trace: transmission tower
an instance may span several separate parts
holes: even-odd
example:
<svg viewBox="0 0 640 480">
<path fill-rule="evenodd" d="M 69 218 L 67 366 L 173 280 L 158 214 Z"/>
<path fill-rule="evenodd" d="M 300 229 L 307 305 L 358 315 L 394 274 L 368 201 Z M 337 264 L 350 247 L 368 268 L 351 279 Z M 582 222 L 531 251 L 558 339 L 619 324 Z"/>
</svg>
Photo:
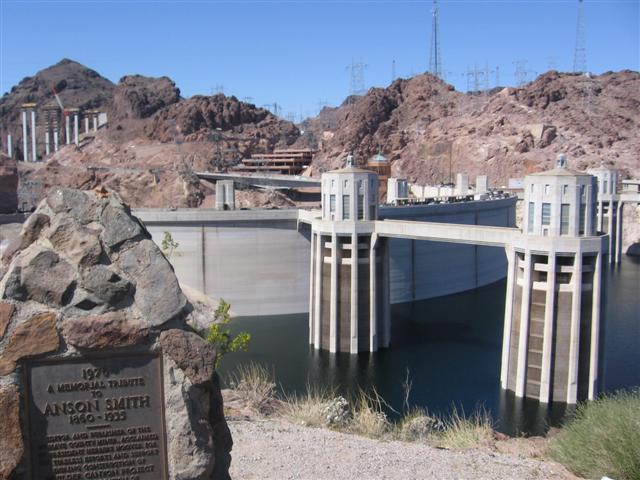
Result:
<svg viewBox="0 0 640 480">
<path fill-rule="evenodd" d="M 530 72 L 526 67 L 527 61 L 525 60 L 517 60 L 513 62 L 515 66 L 515 70 L 514 75 L 516 82 L 517 86 L 520 87 L 527 83 Z"/>
<path fill-rule="evenodd" d="M 350 73 L 350 95 L 361 95 L 365 93 L 364 70 L 369 66 L 361 61 L 355 61 L 353 58 L 350 66 L 349 64 L 346 68 Z"/>
<path fill-rule="evenodd" d="M 392 59 L 391 72 L 391 82 L 393 83 L 397 77 L 396 76 L 396 63 L 395 58 L 393 61 Z"/>
<path fill-rule="evenodd" d="M 547 61 L 547 70 L 549 71 L 553 71 L 557 70 L 557 65 L 556 58 L 554 55 L 550 55 L 546 57 Z"/>
<path fill-rule="evenodd" d="M 479 68 L 476 63 L 473 69 L 467 68 L 467 71 L 465 75 L 467 79 L 467 92 L 478 92 L 482 90 L 482 85 L 486 83 L 485 75 L 485 71 Z"/>
<path fill-rule="evenodd" d="M 578 9 L 576 33 L 576 39 L 574 55 L 573 70 L 574 73 L 583 73 L 587 72 L 586 44 L 584 23 L 583 0 L 578 0 Z"/>
<path fill-rule="evenodd" d="M 429 64 L 429 72 L 442 80 L 442 61 L 440 52 L 439 33 L 439 22 L 438 18 L 439 12 L 437 2 L 437 0 L 434 0 L 432 10 L 432 25 L 431 40 Z"/>
</svg>

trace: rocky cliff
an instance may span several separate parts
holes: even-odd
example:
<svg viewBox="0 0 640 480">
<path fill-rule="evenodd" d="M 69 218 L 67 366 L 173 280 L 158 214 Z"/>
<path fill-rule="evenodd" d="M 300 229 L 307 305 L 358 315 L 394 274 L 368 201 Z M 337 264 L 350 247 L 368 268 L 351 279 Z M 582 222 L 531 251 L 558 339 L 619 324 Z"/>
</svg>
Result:
<svg viewBox="0 0 640 480">
<path fill-rule="evenodd" d="M 534 81 L 520 88 L 505 88 L 466 94 L 455 91 L 451 86 L 428 74 L 394 81 L 388 88 L 373 88 L 362 97 L 353 97 L 337 108 L 325 108 L 318 117 L 307 121 L 303 127 L 307 133 L 297 144 L 313 143 L 319 146 L 320 152 L 314 161 L 315 171 L 339 166 L 348 152 L 353 152 L 361 163 L 380 151 L 391 160 L 393 174 L 419 183 L 435 183 L 449 180 L 449 173 L 466 172 L 471 175 L 488 174 L 493 185 L 504 184 L 509 177 L 517 177 L 549 167 L 557 153 L 566 153 L 574 168 L 583 169 L 603 163 L 621 170 L 623 176 L 636 175 L 640 168 L 640 138 L 637 134 L 640 123 L 640 73 L 628 71 L 590 76 L 552 72 L 540 76 Z"/>
</svg>

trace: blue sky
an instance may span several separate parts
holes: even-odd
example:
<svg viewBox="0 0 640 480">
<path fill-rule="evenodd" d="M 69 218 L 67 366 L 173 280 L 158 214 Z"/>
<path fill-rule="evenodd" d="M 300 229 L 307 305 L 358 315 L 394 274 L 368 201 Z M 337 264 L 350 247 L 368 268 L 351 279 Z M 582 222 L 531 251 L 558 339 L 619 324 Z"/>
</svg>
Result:
<svg viewBox="0 0 640 480">
<path fill-rule="evenodd" d="M 350 79 L 347 67 L 354 58 L 367 64 L 364 74 L 366 87 L 389 85 L 395 59 L 397 76 L 405 77 L 428 70 L 432 1 L 151 1 L 111 1 L 0 0 L 1 23 L 0 34 L 0 90 L 3 94 L 23 78 L 66 57 L 81 62 L 115 82 L 124 74 L 167 75 L 174 80 L 184 96 L 210 94 L 221 84 L 226 94 L 252 98 L 257 105 L 280 103 L 282 113 L 307 116 L 317 113 L 319 101 L 337 106 L 349 93 Z M 448 81 L 459 90 L 467 89 L 467 69 L 477 67 L 498 70 L 501 85 L 514 85 L 515 60 L 525 60 L 531 76 L 546 71 L 551 64 L 563 72 L 572 70 L 578 0 L 525 1 L 439 0 L 441 52 Z M 587 65 L 592 73 L 625 69 L 640 70 L 640 0 L 584 1 Z M 490 87 L 495 85 L 495 73 L 491 73 Z"/>
</svg>

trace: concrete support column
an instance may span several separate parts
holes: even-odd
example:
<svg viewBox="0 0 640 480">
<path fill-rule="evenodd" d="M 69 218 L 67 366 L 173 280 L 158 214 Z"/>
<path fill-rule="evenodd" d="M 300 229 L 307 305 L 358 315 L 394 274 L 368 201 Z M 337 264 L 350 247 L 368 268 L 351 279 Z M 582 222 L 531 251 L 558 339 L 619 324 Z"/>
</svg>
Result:
<svg viewBox="0 0 640 480">
<path fill-rule="evenodd" d="M 609 211 L 608 226 L 607 233 L 609 236 L 609 253 L 611 260 L 613 257 L 613 253 L 615 250 L 615 240 L 614 236 L 615 228 L 613 222 L 613 212 L 615 208 L 613 200 L 609 201 Z"/>
<path fill-rule="evenodd" d="M 23 141 L 23 161 L 28 162 L 29 153 L 28 142 L 28 132 L 27 117 L 27 113 L 24 109 L 22 112 Z"/>
<path fill-rule="evenodd" d="M 370 268 L 369 277 L 369 290 L 370 294 L 369 299 L 370 320 L 369 325 L 369 351 L 373 352 L 377 351 L 378 347 L 377 318 L 377 271 L 376 244 L 378 240 L 377 235 L 374 233 L 371 237 L 369 256 L 369 264 Z"/>
<path fill-rule="evenodd" d="M 578 250 L 575 255 L 571 286 L 572 284 L 572 298 L 571 315 L 568 374 L 567 397 L 566 402 L 574 405 L 577 401 L 578 377 L 579 348 L 580 344 L 580 326 L 581 308 L 582 286 L 582 251 Z"/>
<path fill-rule="evenodd" d="M 599 347 L 600 314 L 601 306 L 601 284 L 602 254 L 600 251 L 596 257 L 593 279 L 592 292 L 592 307 L 591 330 L 590 355 L 588 400 L 594 400 L 597 394 L 598 367 Z"/>
<path fill-rule="evenodd" d="M 548 253 L 545 307 L 543 338 L 540 386 L 539 402 L 543 403 L 550 403 L 550 390 L 552 374 L 551 370 L 554 322 L 556 279 L 556 255 L 554 249 Z"/>
<path fill-rule="evenodd" d="M 524 397 L 526 384 L 527 357 L 527 353 L 529 330 L 530 301 L 532 286 L 532 257 L 531 253 L 528 249 L 525 254 L 525 259 L 522 294 L 521 317 L 519 336 L 517 362 L 517 367 L 516 386 L 515 393 L 517 397 Z"/>
<path fill-rule="evenodd" d="M 310 288 L 309 293 L 309 343 L 313 345 L 314 319 L 314 304 L 315 306 L 314 297 L 314 291 L 315 287 L 314 283 L 315 279 L 315 252 L 316 254 L 315 243 L 317 242 L 316 235 L 312 230 L 311 235 L 310 262 L 310 279 L 309 284 Z"/>
<path fill-rule="evenodd" d="M 7 135 L 7 155 L 11 158 L 13 157 L 12 144 L 12 137 L 11 135 Z"/>
<path fill-rule="evenodd" d="M 78 113 L 74 113 L 74 142 L 77 147 L 79 144 L 79 118 Z"/>
<path fill-rule="evenodd" d="M 48 156 L 50 155 L 50 133 L 48 128 L 47 126 L 47 130 L 45 132 L 45 155 Z"/>
<path fill-rule="evenodd" d="M 350 297 L 350 354 L 358 354 L 358 286 L 358 235 L 354 232 L 351 236 L 352 251 L 351 249 L 351 274 Z M 357 216 L 357 210 L 355 212 Z"/>
<path fill-rule="evenodd" d="M 85 134 L 88 134 L 89 132 L 89 119 L 86 115 L 84 118 L 84 126 Z"/>
<path fill-rule="evenodd" d="M 65 135 L 66 143 L 64 144 L 69 145 L 71 142 L 70 121 L 70 118 L 67 114 L 64 118 L 65 118 Z"/>
<path fill-rule="evenodd" d="M 594 226 L 593 223 L 594 219 L 593 215 L 589 213 L 588 207 L 594 203 L 592 197 L 597 194 L 593 189 L 587 188 L 585 203 L 586 203 L 585 208 L 585 235 L 589 235 L 592 230 Z"/>
<path fill-rule="evenodd" d="M 621 259 L 622 247 L 622 239 L 623 217 L 623 208 L 624 204 L 621 199 L 618 202 L 617 212 L 616 233 L 616 239 L 615 252 L 609 252 L 610 258 L 611 256 L 615 263 L 620 263 Z"/>
<path fill-rule="evenodd" d="M 315 253 L 315 268 L 313 272 L 315 276 L 314 289 L 314 297 L 315 301 L 314 308 L 314 316 L 315 320 L 314 325 L 314 344 L 316 349 L 321 349 L 321 329 L 322 317 L 321 313 L 322 297 L 322 271 L 324 263 L 323 244 L 323 237 L 320 233 L 316 234 Z"/>
<path fill-rule="evenodd" d="M 35 162 L 37 161 L 36 139 L 37 135 L 36 126 L 36 114 L 35 109 L 31 109 L 31 129 L 32 151 L 32 161 Z"/>
<path fill-rule="evenodd" d="M 94 114 L 93 115 L 93 131 L 96 132 L 97 132 L 98 126 L 98 114 L 96 113 Z"/>
<path fill-rule="evenodd" d="M 381 245 L 383 255 L 382 256 L 382 283 L 381 287 L 383 299 L 382 305 L 383 325 L 383 335 L 382 344 L 384 348 L 388 348 L 390 344 L 391 330 L 390 300 L 389 295 L 390 274 L 389 269 L 389 260 L 388 241 L 386 238 Z"/>
<path fill-rule="evenodd" d="M 338 300 L 339 264 L 340 256 L 338 246 L 338 238 L 335 232 L 332 235 L 331 276 L 330 289 L 330 322 L 329 345 L 329 350 L 332 354 L 338 351 Z"/>
<path fill-rule="evenodd" d="M 54 126 L 53 138 L 54 140 L 54 152 L 57 152 L 59 149 L 59 131 L 57 123 L 57 120 L 56 123 Z"/>
<path fill-rule="evenodd" d="M 517 257 L 514 249 L 508 246 L 505 249 L 508 265 L 505 301 L 505 310 L 503 334 L 502 360 L 501 363 L 501 384 L 502 388 L 507 389 L 507 384 L 510 353 L 513 310 L 513 302 L 516 279 L 516 271 Z"/>
<path fill-rule="evenodd" d="M 598 211 L 597 218 L 597 229 L 598 233 L 603 231 L 604 218 L 603 220 L 604 214 L 604 208 L 603 210 L 604 202 L 600 199 L 597 204 Z"/>
</svg>

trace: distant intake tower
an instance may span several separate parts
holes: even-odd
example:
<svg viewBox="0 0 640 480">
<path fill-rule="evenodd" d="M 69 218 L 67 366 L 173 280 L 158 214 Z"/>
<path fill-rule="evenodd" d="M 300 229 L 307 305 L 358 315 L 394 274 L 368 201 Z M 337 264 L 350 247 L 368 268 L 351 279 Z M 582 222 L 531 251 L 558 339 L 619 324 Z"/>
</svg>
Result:
<svg viewBox="0 0 640 480">
<path fill-rule="evenodd" d="M 514 391 L 517 396 L 536 398 L 545 403 L 552 401 L 574 403 L 578 400 L 594 398 L 596 392 L 601 299 L 601 269 L 609 238 L 596 235 L 596 217 L 597 183 L 595 177 L 570 170 L 566 167 L 564 155 L 560 155 L 554 170 L 531 175 L 525 178 L 525 209 L 522 234 L 514 236 L 510 245 L 506 246 L 508 269 L 502 360 L 501 381 L 503 388 Z"/>
<path fill-rule="evenodd" d="M 390 331 L 390 310 L 388 268 L 386 240 L 377 237 L 374 232 L 378 206 L 378 177 L 375 172 L 355 168 L 350 156 L 347 167 L 322 174 L 322 217 L 312 221 L 312 242 L 310 296 L 309 340 L 315 347 L 335 352 L 341 351 L 355 353 L 362 351 L 373 351 L 389 345 Z"/>
</svg>

